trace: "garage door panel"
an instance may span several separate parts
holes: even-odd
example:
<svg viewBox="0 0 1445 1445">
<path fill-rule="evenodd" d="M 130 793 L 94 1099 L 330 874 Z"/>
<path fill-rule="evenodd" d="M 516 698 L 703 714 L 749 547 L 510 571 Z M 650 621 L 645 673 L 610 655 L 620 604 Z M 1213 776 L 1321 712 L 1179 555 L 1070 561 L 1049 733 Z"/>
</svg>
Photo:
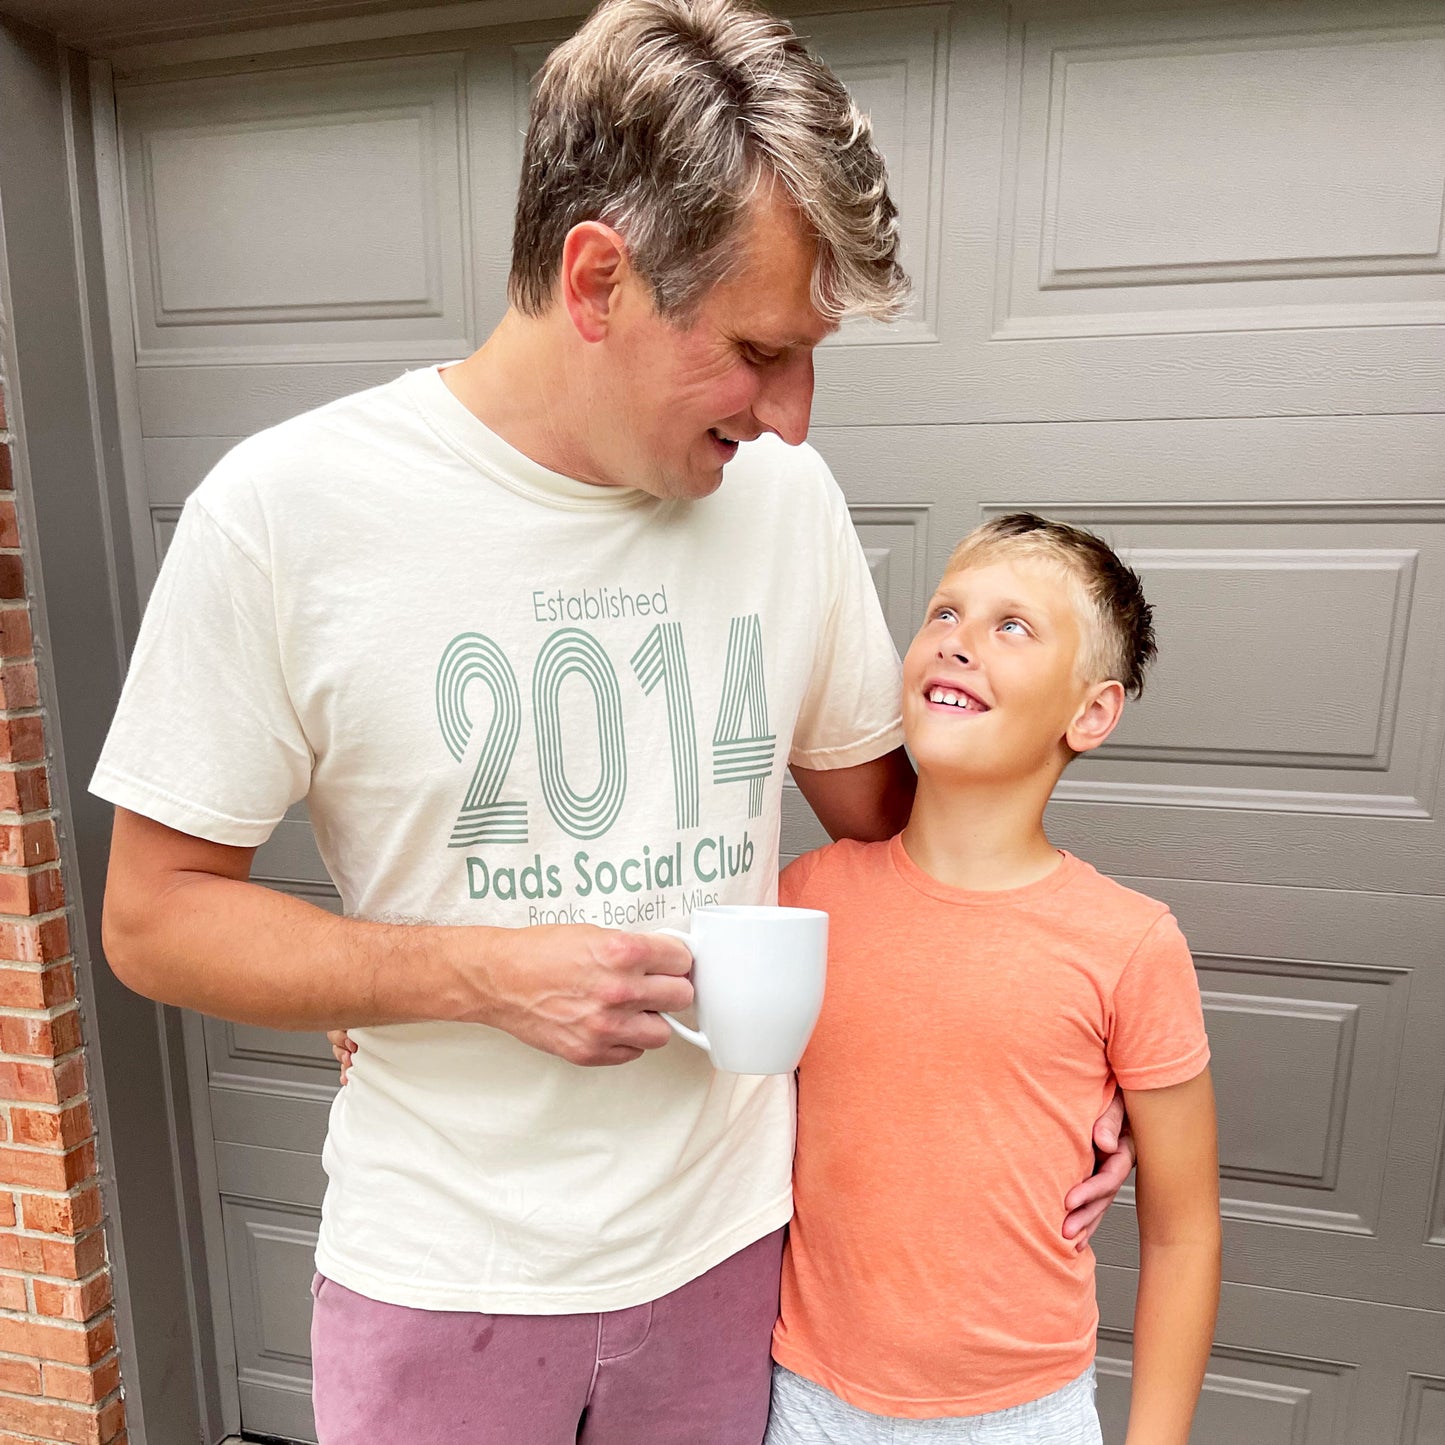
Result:
<svg viewBox="0 0 1445 1445">
<path fill-rule="evenodd" d="M 1440 1382 L 1439 1361 L 1445 1357 L 1445 1317 L 1439 1313 L 1276 1290 L 1225 1285 L 1208 1378 L 1192 1438 L 1193 1445 L 1227 1445 L 1277 1439 L 1334 1445 L 1427 1440 Z M 1107 1439 L 1123 1438 L 1121 1408 L 1126 1408 L 1129 1343 L 1137 1276 L 1133 1270 L 1103 1267 L 1098 1273 L 1101 1320 L 1099 1400 Z M 1287 1423 L 1299 1434 L 1278 1434 Z"/>
<path fill-rule="evenodd" d="M 881 361 L 854 353 L 838 358 L 835 387 L 819 391 L 818 420 L 827 424 L 1005 421 L 1432 411 L 1445 384 L 1445 273 L 1438 201 L 1445 156 L 1438 120 L 1382 152 L 1363 139 L 1398 122 L 1397 105 L 1431 118 L 1441 106 L 1445 35 L 1437 11 L 1409 3 L 1372 7 L 1367 24 L 1327 3 L 1276 8 L 1130 7 L 1134 14 L 1079 14 L 1079 7 L 958 7 L 953 20 L 938 349 L 906 349 Z M 1099 97 L 1120 87 L 1138 100 L 1109 112 Z M 1355 138 L 1341 149 L 1320 141 L 1343 127 Z"/>
<path fill-rule="evenodd" d="M 1445 902 L 1430 898 L 1224 885 L 1125 875 L 1120 881 L 1167 901 L 1191 942 L 1205 1003 L 1220 1116 L 1222 1210 L 1225 1222 L 1224 1278 L 1229 1282 L 1431 1308 L 1445 1297 L 1445 1250 L 1429 1242 L 1441 1200 L 1445 1081 L 1440 1065 L 1438 1020 L 1445 1016 L 1445 944 L 1421 949 L 1421 939 L 1445 940 Z M 1138 1263 L 1132 1190 L 1126 1190 L 1096 1237 L 1096 1252 L 1108 1265 Z"/>
<path fill-rule="evenodd" d="M 444 54 L 315 66 L 122 88 L 117 106 L 133 254 L 137 361 L 141 364 L 214 363 L 232 359 L 272 363 L 314 358 L 414 357 L 467 349 L 471 315 L 465 202 L 463 56 Z"/>
<path fill-rule="evenodd" d="M 1216 1347 L 1211 1355 L 1191 1435 L 1194 1445 L 1247 1441 L 1251 1445 L 1330 1445 L 1348 1438 L 1343 1432 L 1354 1371 L 1349 1367 L 1275 1353 Z M 1097 1359 L 1099 1412 L 1106 1439 L 1123 1439 L 1127 1426 L 1131 1382 L 1130 1337 L 1126 1331 L 1101 1329 Z"/>
</svg>

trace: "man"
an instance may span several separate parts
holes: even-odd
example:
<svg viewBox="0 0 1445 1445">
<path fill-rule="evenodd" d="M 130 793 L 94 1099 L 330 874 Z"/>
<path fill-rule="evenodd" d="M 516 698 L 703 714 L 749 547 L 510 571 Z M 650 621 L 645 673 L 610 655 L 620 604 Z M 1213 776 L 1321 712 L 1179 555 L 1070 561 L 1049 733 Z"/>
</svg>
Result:
<svg viewBox="0 0 1445 1445">
<path fill-rule="evenodd" d="M 92 786 L 118 806 L 105 918 L 106 955 L 126 983 L 164 1001 L 278 1028 L 359 1030 L 361 1053 L 330 1120 L 313 1337 L 321 1441 L 755 1445 L 764 1429 L 782 1227 L 789 1213 L 790 1083 L 717 1074 L 656 1015 L 689 1005 L 686 949 L 648 931 L 705 901 L 766 902 L 774 896 L 783 765 L 832 836 L 888 837 L 906 817 L 913 775 L 899 744 L 897 665 L 841 495 L 805 440 L 816 346 L 846 314 L 893 315 L 904 297 L 894 210 L 866 119 L 784 23 L 730 0 L 612 0 L 546 63 L 524 154 L 508 315 L 478 353 L 297 418 L 236 448 L 189 501 L 149 608 L 115 725 Z M 254 849 L 302 796 L 346 908 L 342 919 L 247 881 Z M 1085 1193 L 1111 1196 L 1119 1170 Z"/>
</svg>

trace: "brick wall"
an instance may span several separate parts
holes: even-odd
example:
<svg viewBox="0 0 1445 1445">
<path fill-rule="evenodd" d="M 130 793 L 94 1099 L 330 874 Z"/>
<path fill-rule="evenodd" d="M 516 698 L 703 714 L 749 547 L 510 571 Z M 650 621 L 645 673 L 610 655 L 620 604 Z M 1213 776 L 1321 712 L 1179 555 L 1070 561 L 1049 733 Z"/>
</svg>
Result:
<svg viewBox="0 0 1445 1445">
<path fill-rule="evenodd" d="M 12 440 L 0 377 L 0 1444 L 123 1445 L 126 1437 L 92 1117 L 87 1094 L 82 1022 L 78 1008 L 55 820 L 51 805 L 44 717 L 41 710 L 13 482 Z"/>
</svg>

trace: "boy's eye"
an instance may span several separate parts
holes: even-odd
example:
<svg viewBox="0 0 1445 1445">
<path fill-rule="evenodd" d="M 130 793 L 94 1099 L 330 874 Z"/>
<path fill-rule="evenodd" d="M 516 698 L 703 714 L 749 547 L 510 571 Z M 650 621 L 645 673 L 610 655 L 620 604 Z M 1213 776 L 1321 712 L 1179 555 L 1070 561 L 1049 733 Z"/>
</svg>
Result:
<svg viewBox="0 0 1445 1445">
<path fill-rule="evenodd" d="M 946 607 L 939 607 L 934 614 L 934 619 L 952 623 L 957 621 L 957 614 L 952 608 Z"/>
<path fill-rule="evenodd" d="M 1010 631 L 1022 635 L 1027 635 L 1028 628 L 1018 619 L 1007 619 L 1000 626 L 1000 631 Z"/>
</svg>

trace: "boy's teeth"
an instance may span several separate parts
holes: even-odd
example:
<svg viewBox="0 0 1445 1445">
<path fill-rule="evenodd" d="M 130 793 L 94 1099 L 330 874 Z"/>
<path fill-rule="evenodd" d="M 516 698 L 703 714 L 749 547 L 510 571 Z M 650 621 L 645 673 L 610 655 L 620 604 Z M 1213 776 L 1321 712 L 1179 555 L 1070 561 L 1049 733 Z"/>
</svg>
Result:
<svg viewBox="0 0 1445 1445">
<path fill-rule="evenodd" d="M 971 710 L 974 706 L 972 699 L 966 695 L 961 695 L 953 691 L 939 687 L 930 690 L 929 699 L 933 703 L 953 705 L 965 710 Z"/>
</svg>

